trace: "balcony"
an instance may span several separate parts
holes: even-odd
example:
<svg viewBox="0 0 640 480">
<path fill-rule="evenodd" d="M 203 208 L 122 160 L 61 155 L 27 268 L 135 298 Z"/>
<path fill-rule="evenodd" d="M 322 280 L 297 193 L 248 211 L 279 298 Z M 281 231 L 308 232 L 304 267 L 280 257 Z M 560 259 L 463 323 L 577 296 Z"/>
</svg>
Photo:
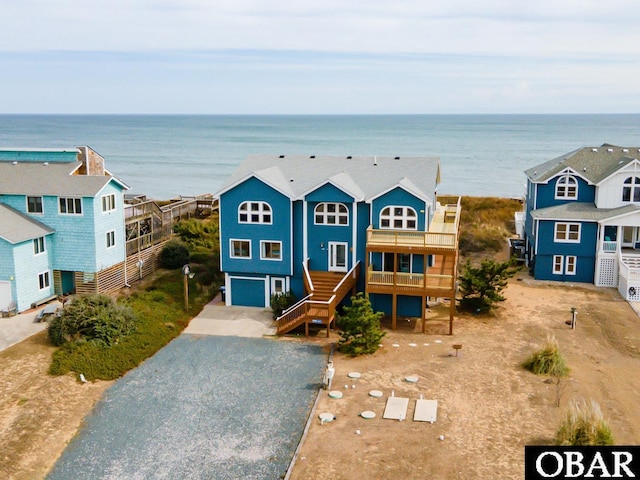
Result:
<svg viewBox="0 0 640 480">
<path fill-rule="evenodd" d="M 460 207 L 460 197 L 438 197 L 438 204 L 427 232 L 408 230 L 374 229 L 370 225 L 367 230 L 367 251 L 374 252 L 407 252 L 421 254 L 452 253 L 456 251 L 458 246 L 458 234 L 461 208 Z"/>
</svg>

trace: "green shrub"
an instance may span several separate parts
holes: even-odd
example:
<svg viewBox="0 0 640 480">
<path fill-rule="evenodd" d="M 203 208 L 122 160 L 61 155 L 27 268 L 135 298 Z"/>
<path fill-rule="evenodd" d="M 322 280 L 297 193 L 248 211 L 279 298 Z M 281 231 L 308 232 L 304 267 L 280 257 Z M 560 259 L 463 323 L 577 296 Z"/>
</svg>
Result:
<svg viewBox="0 0 640 480">
<path fill-rule="evenodd" d="M 171 240 L 165 244 L 165 245 L 161 251 L 159 257 L 159 262 L 161 267 L 169 269 L 175 269 L 181 267 L 189 262 L 190 255 L 188 247 L 185 244 L 178 240 Z"/>
<path fill-rule="evenodd" d="M 87 341 L 92 341 L 106 345 L 112 345 L 118 342 L 120 338 L 128 334 L 134 329 L 135 317 L 130 309 L 116 304 L 110 297 L 103 295 L 89 295 L 74 299 L 63 311 L 60 316 L 55 317 L 51 320 L 48 330 L 49 337 L 53 344 L 58 346 L 68 342 Z"/>
<path fill-rule="evenodd" d="M 123 299 L 118 303 L 134 312 L 137 320 L 131 333 L 123 337 L 115 344 L 109 346 L 98 342 L 78 342 L 66 343 L 55 351 L 49 372 L 54 375 L 62 375 L 71 372 L 82 373 L 89 380 L 97 379 L 108 380 L 117 378 L 138 365 L 180 334 L 189 322 L 189 316 L 184 312 L 183 277 L 179 270 L 173 270 L 160 277 L 146 290 Z M 193 312 L 198 312 L 211 298 L 210 291 L 192 287 L 189 291 L 189 300 Z"/>
<path fill-rule="evenodd" d="M 337 348 L 338 350 L 351 356 L 374 353 L 376 352 L 385 333 L 381 328 L 380 321 L 384 313 L 380 312 L 374 312 L 369 299 L 359 292 L 356 296 L 351 297 L 351 307 L 344 307 L 344 313 L 341 315 L 336 314 L 337 319 L 336 323 L 341 330 L 341 338 L 338 343 Z"/>
<path fill-rule="evenodd" d="M 524 368 L 538 375 L 549 375 L 555 377 L 561 377 L 565 376 L 569 373 L 569 369 L 566 364 L 565 360 L 560 353 L 557 341 L 553 336 L 549 336 L 544 347 L 540 350 L 533 353 L 529 357 L 523 364 Z"/>
<path fill-rule="evenodd" d="M 601 446 L 614 445 L 614 439 L 610 428 L 603 416 L 599 405 L 593 401 L 588 403 L 584 402 L 574 402 L 570 405 L 565 418 L 562 422 L 556 434 L 556 444 L 567 446 Z"/>
<path fill-rule="evenodd" d="M 272 309 L 273 313 L 273 320 L 277 319 L 286 309 L 292 306 L 296 303 L 296 299 L 292 292 L 288 291 L 289 292 L 277 293 L 272 295 L 270 299 L 270 305 Z"/>
</svg>

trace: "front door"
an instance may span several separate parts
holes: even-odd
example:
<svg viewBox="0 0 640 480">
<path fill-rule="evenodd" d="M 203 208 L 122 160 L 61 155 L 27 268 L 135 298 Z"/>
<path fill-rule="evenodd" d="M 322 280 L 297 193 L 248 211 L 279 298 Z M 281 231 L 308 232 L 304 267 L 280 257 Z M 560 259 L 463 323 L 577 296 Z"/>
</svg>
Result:
<svg viewBox="0 0 640 480">
<path fill-rule="evenodd" d="M 348 244 L 345 242 L 328 242 L 328 250 L 329 254 L 328 265 L 328 271 L 346 272 L 348 271 L 347 264 L 347 254 Z"/>
</svg>

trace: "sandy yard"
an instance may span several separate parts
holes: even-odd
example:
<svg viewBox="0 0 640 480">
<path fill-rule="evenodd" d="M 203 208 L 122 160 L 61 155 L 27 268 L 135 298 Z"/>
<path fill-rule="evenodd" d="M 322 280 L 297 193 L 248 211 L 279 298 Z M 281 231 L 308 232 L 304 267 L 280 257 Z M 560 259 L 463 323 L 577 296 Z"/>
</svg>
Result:
<svg viewBox="0 0 640 480">
<path fill-rule="evenodd" d="M 617 444 L 640 444 L 640 411 L 636 408 L 640 397 L 640 319 L 614 289 L 598 289 L 588 286 L 538 284 L 522 273 L 506 290 L 507 299 L 491 317 L 460 316 L 456 319 L 453 338 L 446 335 L 446 323 L 430 321 L 428 334 L 421 334 L 415 321 L 405 322 L 383 339 L 383 347 L 375 355 L 354 359 L 334 354 L 336 373 L 333 388 L 344 392 L 343 399 L 333 400 L 323 391 L 315 415 L 293 472 L 292 479 L 428 478 L 449 479 L 518 479 L 523 477 L 524 445 L 551 443 L 566 406 L 571 399 L 595 399 L 610 422 Z M 77 430 L 85 416 L 111 382 L 81 384 L 73 376 L 51 377 L 46 374 L 53 349 L 42 332 L 0 354 L 0 478 L 21 479 L 43 478 Z M 556 407 L 555 387 L 519 367 L 527 355 L 542 345 L 548 333 L 554 334 L 572 371 L 561 398 L 561 408 Z M 406 421 L 382 420 L 384 405 L 389 394 L 410 398 Z M 414 406 L 420 396 L 439 401 L 437 421 L 433 424 L 412 421 Z M 565 324 L 572 306 L 579 310 L 576 331 Z M 316 414 L 331 411 L 338 419 L 321 426 Z M 377 417 L 367 421 L 358 415 L 363 410 L 373 410 Z M 433 307 L 433 317 L 446 318 L 445 308 Z M 377 400 L 367 394 L 372 389 L 382 390 L 384 397 Z M 346 375 L 353 370 L 361 373 L 361 378 L 352 382 Z M 452 356 L 454 343 L 463 345 L 458 357 Z M 418 383 L 405 382 L 407 375 L 418 375 Z M 326 342 L 321 333 L 313 342 Z M 331 342 L 339 338 L 332 333 Z"/>
</svg>

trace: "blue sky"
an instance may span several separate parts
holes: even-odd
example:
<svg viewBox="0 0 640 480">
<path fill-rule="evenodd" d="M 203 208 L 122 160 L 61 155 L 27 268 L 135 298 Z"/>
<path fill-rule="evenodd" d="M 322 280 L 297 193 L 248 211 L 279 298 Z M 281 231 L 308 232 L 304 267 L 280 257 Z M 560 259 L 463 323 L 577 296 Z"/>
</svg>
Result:
<svg viewBox="0 0 640 480">
<path fill-rule="evenodd" d="M 509 0 L 357 0 L 347 1 L 325 0 L 56 0 L 0 0 L 3 24 L 0 34 L 0 113 L 166 113 L 257 114 L 282 113 L 573 113 L 640 112 L 640 3 L 635 0 L 538 0 L 532 3 Z"/>
</svg>

